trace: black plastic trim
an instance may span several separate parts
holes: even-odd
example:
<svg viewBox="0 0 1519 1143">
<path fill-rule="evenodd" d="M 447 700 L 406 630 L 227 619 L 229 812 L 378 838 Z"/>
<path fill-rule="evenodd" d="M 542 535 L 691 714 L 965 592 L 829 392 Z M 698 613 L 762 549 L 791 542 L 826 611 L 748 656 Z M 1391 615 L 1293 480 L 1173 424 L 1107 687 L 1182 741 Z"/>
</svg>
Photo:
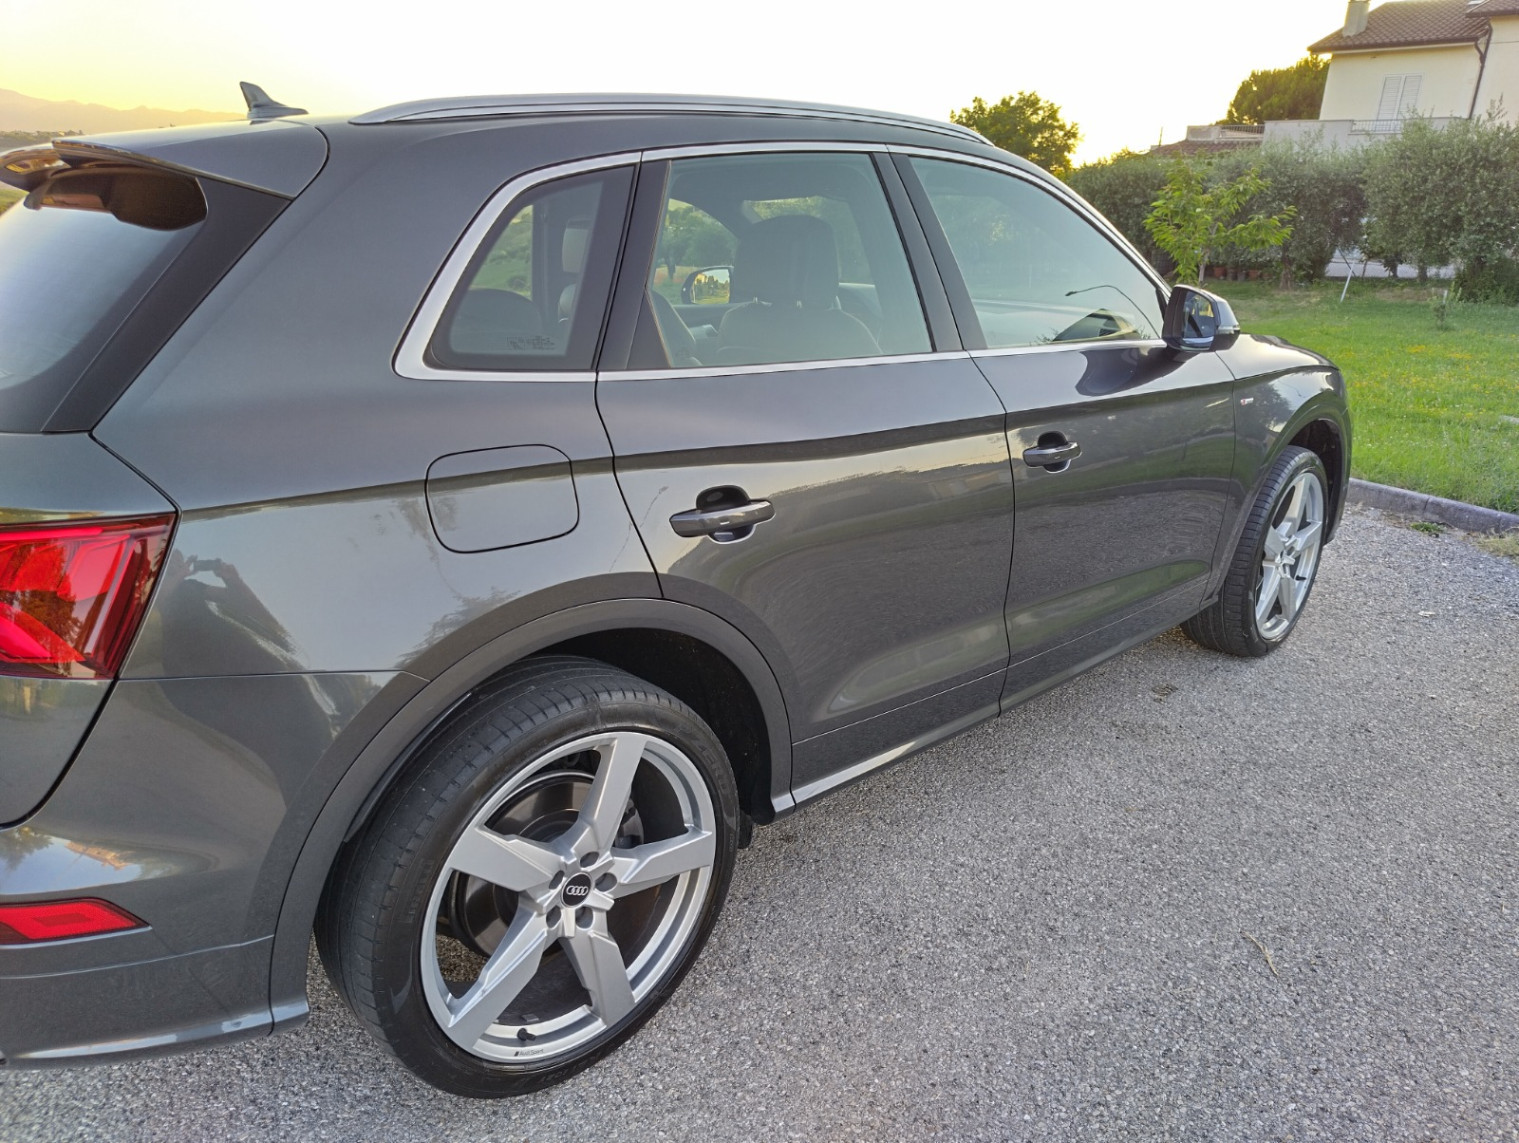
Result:
<svg viewBox="0 0 1519 1143">
<path fill-rule="evenodd" d="M 207 217 L 201 228 L 142 296 L 50 412 L 32 425 L 5 425 L 8 431 L 33 432 L 91 431 L 186 320 L 290 202 L 279 196 L 205 178 L 198 180 L 207 200 Z"/>
</svg>

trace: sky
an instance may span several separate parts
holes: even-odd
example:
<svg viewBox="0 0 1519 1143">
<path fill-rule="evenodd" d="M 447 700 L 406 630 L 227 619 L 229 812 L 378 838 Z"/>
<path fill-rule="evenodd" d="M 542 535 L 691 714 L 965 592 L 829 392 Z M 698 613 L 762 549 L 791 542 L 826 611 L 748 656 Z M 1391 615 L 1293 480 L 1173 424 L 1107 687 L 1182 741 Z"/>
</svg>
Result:
<svg viewBox="0 0 1519 1143">
<path fill-rule="evenodd" d="M 999 0 L 977 6 L 804 0 L 663 4 L 593 0 L 541 5 L 474 0 L 389 7 L 311 0 L 296 5 L 220 0 L 0 0 L 0 23 L 8 47 L 0 58 L 0 86 L 40 98 L 172 109 L 241 110 L 237 80 L 257 82 L 279 100 L 318 112 L 354 113 L 395 102 L 432 96 L 517 92 L 680 92 L 815 100 L 942 118 L 979 95 L 991 102 L 1025 89 L 1052 101 L 1083 130 L 1077 161 L 1181 138 L 1187 125 L 1221 119 L 1238 84 L 1252 69 L 1287 66 L 1343 22 L 1345 0 L 1230 0 L 1201 6 L 1143 0 Z"/>
</svg>

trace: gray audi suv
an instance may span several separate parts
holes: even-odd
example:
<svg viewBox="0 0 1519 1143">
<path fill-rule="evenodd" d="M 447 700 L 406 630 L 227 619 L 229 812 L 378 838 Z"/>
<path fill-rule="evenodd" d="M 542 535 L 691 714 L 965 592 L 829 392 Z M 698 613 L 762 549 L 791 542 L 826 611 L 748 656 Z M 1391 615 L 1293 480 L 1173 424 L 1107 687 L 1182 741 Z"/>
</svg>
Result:
<svg viewBox="0 0 1519 1143">
<path fill-rule="evenodd" d="M 695 97 L 506 97 L 409 102 L 344 119 L 308 116 L 251 90 L 248 122 L 56 141 L 0 156 L 0 178 L 26 193 L 0 220 L 0 1054 L 8 1067 L 110 1059 L 268 1034 L 304 1019 L 310 940 L 358 1020 L 414 1072 L 442 1089 L 479 1097 L 524 1093 L 576 1073 L 629 1037 L 671 993 L 709 935 L 749 832 L 1179 624 L 1205 647 L 1255 657 L 1281 646 L 1301 613 L 1345 498 L 1351 433 L 1341 376 L 1324 357 L 1241 331 L 1222 299 L 1164 282 L 1112 227 L 1057 180 L 955 125 L 843 108 Z"/>
</svg>

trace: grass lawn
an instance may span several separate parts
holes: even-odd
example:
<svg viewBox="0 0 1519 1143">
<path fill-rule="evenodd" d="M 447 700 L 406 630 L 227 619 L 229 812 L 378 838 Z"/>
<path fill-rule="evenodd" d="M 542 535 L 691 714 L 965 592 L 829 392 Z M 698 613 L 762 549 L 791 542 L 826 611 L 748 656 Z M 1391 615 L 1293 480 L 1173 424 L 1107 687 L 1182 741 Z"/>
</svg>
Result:
<svg viewBox="0 0 1519 1143">
<path fill-rule="evenodd" d="M 18 189 L 4 185 L 0 185 L 0 212 L 3 212 L 6 208 L 24 197 L 24 193 Z"/>
<path fill-rule="evenodd" d="M 1455 304 L 1450 306 L 1446 329 L 1439 329 L 1431 301 L 1444 287 L 1353 282 L 1345 304 L 1339 304 L 1340 281 L 1286 292 L 1260 283 L 1209 283 L 1232 301 L 1245 331 L 1275 335 L 1325 354 L 1339 366 L 1347 381 L 1354 431 L 1353 473 L 1361 478 L 1519 513 L 1519 307 Z"/>
</svg>

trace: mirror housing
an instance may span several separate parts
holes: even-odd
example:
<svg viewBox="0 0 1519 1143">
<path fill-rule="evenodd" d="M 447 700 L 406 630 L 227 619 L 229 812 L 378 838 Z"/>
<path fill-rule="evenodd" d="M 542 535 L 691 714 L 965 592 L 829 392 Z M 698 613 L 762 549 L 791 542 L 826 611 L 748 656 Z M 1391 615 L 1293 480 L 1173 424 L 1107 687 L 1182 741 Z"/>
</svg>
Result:
<svg viewBox="0 0 1519 1143">
<path fill-rule="evenodd" d="M 1179 285 L 1173 288 L 1164 313 L 1162 336 L 1169 348 L 1178 352 L 1203 352 L 1227 347 L 1241 330 L 1230 303 L 1215 294 L 1191 286 Z"/>
<path fill-rule="evenodd" d="M 714 266 L 693 271 L 687 275 L 681 288 L 681 299 L 683 304 L 729 304 L 731 296 L 731 266 Z"/>
</svg>

